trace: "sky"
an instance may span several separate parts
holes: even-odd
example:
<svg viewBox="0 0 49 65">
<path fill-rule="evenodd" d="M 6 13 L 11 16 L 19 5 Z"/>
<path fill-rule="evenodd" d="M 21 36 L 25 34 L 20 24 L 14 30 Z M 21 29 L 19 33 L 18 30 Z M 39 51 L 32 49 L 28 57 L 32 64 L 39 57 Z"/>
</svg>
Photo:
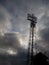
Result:
<svg viewBox="0 0 49 65">
<path fill-rule="evenodd" d="M 32 14 L 33 13 L 37 18 L 37 22 L 35 30 L 35 41 L 37 49 L 35 50 L 40 51 L 42 51 L 44 54 L 46 51 L 46 54 L 49 58 L 49 0 L 0 0 L 0 50 L 1 54 L 3 50 L 4 51 L 3 54 L 5 52 L 11 54 L 16 54 L 19 52 L 17 51 L 21 52 L 19 51 L 24 52 L 22 51 L 26 52 L 28 45 L 29 36 L 30 26 L 30 21 L 27 20 L 27 15 L 28 13 Z M 10 52 L 9 50 L 11 50 L 11 53 Z"/>
</svg>

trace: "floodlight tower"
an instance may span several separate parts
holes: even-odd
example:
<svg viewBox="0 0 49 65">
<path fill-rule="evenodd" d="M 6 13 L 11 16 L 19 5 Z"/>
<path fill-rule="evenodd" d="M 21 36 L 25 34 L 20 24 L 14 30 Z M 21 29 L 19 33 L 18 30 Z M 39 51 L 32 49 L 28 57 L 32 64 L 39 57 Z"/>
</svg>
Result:
<svg viewBox="0 0 49 65">
<path fill-rule="evenodd" d="M 34 33 L 34 29 L 36 25 L 37 21 L 36 23 L 37 19 L 34 15 L 35 14 L 30 15 L 32 14 L 28 14 L 27 20 L 31 21 L 30 24 L 30 34 L 29 39 L 28 50 L 27 61 L 27 65 L 33 65 L 33 41 Z"/>
</svg>

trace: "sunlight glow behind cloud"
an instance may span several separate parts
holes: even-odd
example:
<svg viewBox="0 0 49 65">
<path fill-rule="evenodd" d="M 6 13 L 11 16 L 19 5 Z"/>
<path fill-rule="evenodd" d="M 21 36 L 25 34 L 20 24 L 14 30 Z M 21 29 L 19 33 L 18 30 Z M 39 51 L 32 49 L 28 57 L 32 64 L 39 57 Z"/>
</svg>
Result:
<svg viewBox="0 0 49 65">
<path fill-rule="evenodd" d="M 18 52 L 14 50 L 13 51 L 10 47 L 6 52 L 11 55 L 16 55 L 17 53 Z"/>
</svg>

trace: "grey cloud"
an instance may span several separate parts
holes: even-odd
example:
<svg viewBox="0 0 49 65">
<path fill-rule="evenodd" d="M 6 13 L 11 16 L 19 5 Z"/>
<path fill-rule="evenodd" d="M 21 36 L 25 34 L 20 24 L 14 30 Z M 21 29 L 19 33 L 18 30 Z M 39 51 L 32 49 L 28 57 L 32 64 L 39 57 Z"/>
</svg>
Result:
<svg viewBox="0 0 49 65">
<path fill-rule="evenodd" d="M 11 17 L 7 10 L 3 7 L 5 6 L 0 5 L 0 32 L 6 33 L 4 32 L 10 31 L 12 26 L 10 21 Z"/>
<path fill-rule="evenodd" d="M 46 28 L 40 31 L 40 35 L 42 39 L 44 42 L 45 43 L 49 45 L 49 28 Z"/>
<path fill-rule="evenodd" d="M 49 16 L 45 15 L 42 17 L 40 23 L 42 25 L 39 31 L 38 31 L 38 34 L 40 38 L 40 40 L 37 40 L 37 46 L 38 46 L 37 49 L 39 48 L 40 51 L 45 52 L 46 51 L 46 55 L 49 57 Z M 42 27 L 44 27 L 43 29 Z M 41 28 L 42 28 L 42 29 Z"/>
<path fill-rule="evenodd" d="M 18 31 L 21 32 L 24 35 L 24 37 L 27 37 L 28 36 L 27 33 L 29 29 L 29 25 L 30 23 L 27 21 L 27 13 L 29 12 L 29 13 L 34 13 L 37 17 L 38 18 L 38 15 L 40 17 L 37 23 L 38 27 L 40 30 L 37 33 L 40 32 L 39 35 L 42 38 L 42 41 L 41 40 L 36 40 L 39 41 L 39 43 L 47 43 L 47 42 L 43 42 L 43 39 L 45 41 L 45 39 L 47 39 L 47 41 L 49 42 L 48 40 L 49 38 L 48 38 L 48 35 L 49 35 L 48 33 L 49 31 L 48 31 L 49 28 L 48 27 L 49 27 L 49 16 L 48 17 L 46 13 L 49 11 L 48 7 L 49 8 L 49 1 L 48 0 L 22 0 L 20 1 L 20 0 L 7 0 L 4 2 L 4 4 L 2 3 L 1 4 L 4 5 L 4 7 L 7 9 L 12 18 L 11 20 L 12 28 L 11 31 Z M 41 14 L 42 14 L 42 15 Z M 44 29 L 43 29 L 44 28 Z M 42 29 L 43 29 L 43 30 Z M 44 32 L 43 32 L 44 31 Z M 27 40 L 27 39 L 26 39 Z M 42 45 L 43 45 L 43 44 Z"/>
<path fill-rule="evenodd" d="M 48 29 L 49 25 L 49 15 L 48 17 L 46 13 L 41 19 L 43 20 L 41 20 L 43 25 L 44 24 Z"/>
<path fill-rule="evenodd" d="M 9 58 L 10 61 L 9 62 L 15 64 L 19 64 L 17 65 L 22 64 L 20 65 L 24 64 L 25 65 L 26 64 L 27 56 L 27 50 L 26 50 L 22 47 L 21 46 L 20 42 L 19 41 L 17 33 L 4 33 L 6 34 L 2 37 L 1 35 L 0 38 L 0 56 L 2 53 L 2 57 L 4 53 L 4 58 L 6 54 L 5 51 L 8 51 L 9 48 L 9 51 L 12 50 L 15 52 L 19 52 L 15 55 L 13 56 L 10 56 L 10 59 L 8 54 L 8 58 L 8 59 L 4 60 L 6 61 L 5 62 L 7 61 L 5 60 L 9 61 L 8 60 Z"/>
<path fill-rule="evenodd" d="M 7 33 L 3 36 L 0 36 L 0 48 L 7 49 L 9 48 L 14 49 L 18 51 L 21 49 L 21 45 L 19 40 L 17 36 L 17 34 L 13 33 Z"/>
<path fill-rule="evenodd" d="M 3 14 L 1 12 L 0 14 L 0 20 L 4 19 L 2 20 L 6 19 L 5 18 Z"/>
<path fill-rule="evenodd" d="M 41 1 L 37 0 L 37 3 L 36 0 L 31 0 L 31 1 L 30 0 L 29 1 L 28 0 L 26 1 L 26 0 L 24 0 L 23 1 L 21 0 L 20 2 L 19 0 L 8 0 L 6 2 L 3 3 L 6 4 L 4 6 L 7 9 L 12 16 L 12 22 L 11 23 L 12 23 L 12 30 L 16 30 L 18 28 L 19 29 L 20 27 L 18 27 L 18 25 L 21 26 L 20 23 L 23 25 L 22 28 L 23 28 L 24 25 L 24 22 L 25 22 L 25 24 L 27 24 L 25 25 L 26 28 L 26 25 L 30 25 L 24 21 L 26 21 L 26 16 L 28 16 L 26 15 L 29 12 L 30 9 L 32 9 L 32 11 L 30 11 L 31 12 L 37 13 L 36 11 L 39 11 L 37 10 L 40 6 L 39 6 L 39 3 L 41 3 Z M 17 25 L 17 24 L 19 24 Z"/>
<path fill-rule="evenodd" d="M 49 0 L 42 0 L 43 4 L 48 5 L 49 4 Z"/>
<path fill-rule="evenodd" d="M 41 23 L 44 24 L 42 25 L 46 27 L 39 31 L 41 32 L 39 33 L 43 40 L 44 38 L 45 42 L 46 40 L 49 41 L 49 16 L 45 15 L 41 18 Z"/>
</svg>

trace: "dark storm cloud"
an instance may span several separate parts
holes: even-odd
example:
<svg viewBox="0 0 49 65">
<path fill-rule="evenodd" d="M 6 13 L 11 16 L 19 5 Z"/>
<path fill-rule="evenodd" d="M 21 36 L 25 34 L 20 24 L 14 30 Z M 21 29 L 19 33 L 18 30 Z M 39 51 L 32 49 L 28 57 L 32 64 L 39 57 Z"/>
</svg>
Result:
<svg viewBox="0 0 49 65">
<path fill-rule="evenodd" d="M 49 4 L 49 0 L 42 0 L 43 4 L 48 5 Z"/>
<path fill-rule="evenodd" d="M 10 50 L 15 50 L 13 51 L 14 54 L 14 51 L 18 53 L 16 55 L 13 55 L 9 57 L 9 55 L 8 55 L 8 59 L 6 59 L 4 62 L 8 61 L 9 58 L 9 62 L 7 64 L 9 63 L 9 64 L 11 63 L 16 65 L 16 64 L 19 65 L 20 64 L 20 65 L 25 65 L 26 64 L 26 60 L 27 60 L 27 50 L 24 49 L 21 46 L 20 42 L 19 42 L 18 34 L 15 33 L 5 33 L 5 35 L 4 36 L 0 36 L 0 55 L 2 56 L 1 58 L 3 58 L 2 52 L 4 54 L 4 59 L 6 57 L 5 55 L 7 54 L 5 52 L 7 51 L 9 53 L 8 51 L 9 48 L 9 51 L 11 52 Z M 4 53 L 5 53 L 5 54 Z M 1 61 L 1 60 L 0 60 Z M 2 62 L 3 62 L 3 61 Z"/>
<path fill-rule="evenodd" d="M 5 35 L 4 36 L 0 36 L 0 53 L 1 53 L 5 54 L 3 53 L 11 54 L 15 54 L 23 52 L 26 52 L 24 48 L 21 46 L 21 42 L 20 39 L 21 39 L 17 33 L 5 33 Z M 18 39 L 18 37 L 19 37 L 19 38 Z M 3 52 L 2 53 L 2 51 L 3 51 Z"/>
<path fill-rule="evenodd" d="M 2 11 L 5 11 L 5 12 L 0 13 L 0 20 L 2 19 L 2 20 L 6 18 L 7 19 L 8 18 L 8 20 L 6 20 L 7 23 L 5 23 L 5 21 L 2 21 L 2 25 L 3 25 L 3 31 L 4 29 L 8 31 L 9 29 L 8 27 L 10 27 L 10 32 L 15 32 L 16 31 L 16 32 L 20 32 L 25 37 L 25 42 L 24 43 L 27 44 L 28 42 L 26 43 L 27 40 L 28 40 L 28 37 L 29 37 L 28 34 L 29 33 L 29 26 L 30 26 L 30 22 L 27 21 L 27 13 L 29 12 L 29 13 L 34 13 L 37 16 L 38 20 L 37 20 L 37 27 L 39 28 L 38 32 L 37 32 L 38 34 L 37 35 L 39 35 L 40 38 L 39 40 L 38 39 L 36 43 L 37 43 L 37 46 L 36 47 L 37 47 L 37 50 L 39 50 L 40 51 L 41 50 L 43 53 L 44 51 L 49 51 L 49 47 L 48 46 L 49 46 L 49 0 L 0 0 L 0 4 L 1 4 L 1 6 L 3 6 L 3 10 Z M 10 48 L 18 51 L 17 58 L 16 59 L 17 60 L 17 64 L 19 64 L 19 65 L 23 63 L 24 64 L 24 61 L 27 61 L 25 60 L 27 58 L 25 53 L 27 53 L 27 50 L 23 49 L 23 47 L 21 47 L 19 40 L 15 34 L 12 35 L 12 34 L 6 36 L 6 35 L 3 37 L 0 38 L 0 48 L 2 47 L 2 50 L 4 47 L 6 49 L 10 47 Z M 5 18 L 4 17 L 5 14 L 7 15 L 10 14 L 9 16 L 5 16 Z M 5 13 L 3 16 L 2 13 Z M 0 21 L 0 25 L 1 25 L 1 21 Z M 4 22 L 5 24 L 3 25 L 3 22 Z M 9 25 L 7 25 L 9 21 Z M 48 56 L 49 56 L 49 52 L 48 52 Z M 6 10 L 4 10 L 4 7 Z M 2 26 L 1 26 L 2 29 Z M 11 18 L 9 19 L 9 18 Z M 9 34 L 7 33 L 7 34 Z M 1 7 L 2 8 L 2 7 Z M 0 9 L 1 10 L 1 9 Z M 6 11 L 7 11 L 7 12 Z M 6 13 L 5 12 L 6 12 Z M 6 25 L 5 25 L 6 24 Z M 7 25 L 7 26 L 6 25 Z M 11 26 L 11 27 L 10 27 Z M 7 28 L 7 29 L 6 29 Z M 23 61 L 24 60 L 24 61 Z"/>
<path fill-rule="evenodd" d="M 6 19 L 5 18 L 3 14 L 1 12 L 0 14 L 0 20 L 4 19 L 2 20 Z"/>
<path fill-rule="evenodd" d="M 39 25 L 40 29 L 38 32 L 39 37 L 40 37 L 38 41 L 37 39 L 37 49 L 38 47 L 40 51 L 41 50 L 43 52 L 45 52 L 49 55 L 49 16 L 48 16 L 46 12 L 41 18 L 40 21 L 40 25 L 43 25 L 40 27 Z M 47 52 L 48 52 L 48 53 L 47 53 Z"/>
<path fill-rule="evenodd" d="M 4 0 L 0 0 L 0 4 L 5 3 L 6 0 L 2 1 Z"/>
<path fill-rule="evenodd" d="M 13 33 L 5 33 L 5 35 L 0 37 L 0 47 L 7 48 L 11 48 L 9 47 L 14 48 L 15 48 L 15 49 L 19 47 L 21 47 L 20 43 L 17 37 L 17 34 Z"/>
<path fill-rule="evenodd" d="M 47 28 L 49 28 L 49 18 L 48 14 L 44 14 L 46 15 L 42 16 L 41 21 L 43 25 Z"/>
<path fill-rule="evenodd" d="M 43 15 L 45 16 L 43 16 L 41 21 L 42 21 L 43 26 L 45 26 L 45 28 L 40 31 L 40 35 L 44 41 L 49 43 L 49 16 Z"/>
<path fill-rule="evenodd" d="M 37 49 L 42 52 L 45 53 L 46 51 L 46 54 L 49 58 L 49 28 L 44 28 L 46 29 L 40 30 L 39 36 L 40 34 L 41 40 L 38 40 L 37 45 Z"/>
<path fill-rule="evenodd" d="M 35 11 L 39 11 L 37 9 L 43 5 L 41 0 L 36 0 L 38 1 L 34 0 L 20 0 L 22 1 L 18 0 L 5 0 L 3 3 L 1 0 L 1 3 L 8 11 L 12 16 L 11 25 L 12 23 L 12 31 L 15 31 L 16 29 L 21 31 L 24 27 L 27 28 L 29 27 L 25 27 L 30 24 L 26 22 L 29 22 L 25 20 L 28 18 L 26 17 L 28 12 L 32 12 L 36 14 L 39 13 Z M 19 25 L 19 26 L 18 27 L 18 25 Z"/>
<path fill-rule="evenodd" d="M 45 43 L 49 45 L 49 28 L 45 28 L 47 29 L 44 29 L 40 31 L 40 36 L 41 34 L 42 39 L 44 42 Z"/>
<path fill-rule="evenodd" d="M 37 32 L 40 32 L 39 35 L 42 39 L 43 40 L 37 40 L 39 43 L 45 43 L 45 45 L 41 44 L 41 48 L 42 46 L 46 46 L 46 42 L 49 46 L 48 41 L 49 43 L 48 39 L 49 39 L 48 35 L 49 37 L 48 31 L 49 33 L 48 29 L 49 31 L 49 0 L 3 0 L 5 1 L 1 0 L 0 2 L 2 6 L 3 5 L 5 9 L 6 7 L 6 9 L 11 16 L 11 22 L 10 20 L 12 27 L 10 31 L 20 31 L 18 32 L 23 33 L 21 34 L 25 37 L 27 37 L 27 32 L 30 32 L 28 31 L 29 29 L 29 24 L 30 24 L 27 20 L 27 13 L 30 12 L 28 13 L 33 13 L 37 16 L 38 20 L 37 25 L 40 30 Z M 45 41 L 46 38 L 48 42 Z M 27 40 L 27 39 L 26 38 L 26 40 Z M 43 42 L 43 41 L 44 41 L 45 42 Z"/>
</svg>

